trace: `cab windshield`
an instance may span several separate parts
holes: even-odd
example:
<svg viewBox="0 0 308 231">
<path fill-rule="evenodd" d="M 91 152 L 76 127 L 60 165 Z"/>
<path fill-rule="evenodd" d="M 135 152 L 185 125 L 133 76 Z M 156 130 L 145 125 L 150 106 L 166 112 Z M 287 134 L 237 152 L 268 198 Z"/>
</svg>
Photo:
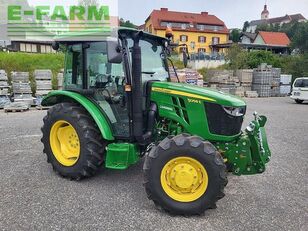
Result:
<svg viewBox="0 0 308 231">
<path fill-rule="evenodd" d="M 169 77 L 168 73 L 165 68 L 164 63 L 164 54 L 162 46 L 160 46 L 154 45 L 149 42 L 144 40 L 140 40 L 139 44 L 141 48 L 142 70 L 142 79 L 143 81 L 154 80 L 167 81 Z M 132 48 L 133 44 L 133 40 L 128 40 L 128 44 L 129 48 Z"/>
</svg>

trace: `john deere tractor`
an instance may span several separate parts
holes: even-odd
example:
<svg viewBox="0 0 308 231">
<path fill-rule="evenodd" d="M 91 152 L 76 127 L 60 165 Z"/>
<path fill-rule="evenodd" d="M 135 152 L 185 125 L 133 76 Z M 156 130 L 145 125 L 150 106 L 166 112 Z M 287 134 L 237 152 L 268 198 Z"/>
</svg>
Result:
<svg viewBox="0 0 308 231">
<path fill-rule="evenodd" d="M 144 156 L 144 185 L 148 198 L 165 210 L 173 214 L 190 215 L 203 213 L 207 209 L 216 207 L 216 202 L 224 196 L 224 188 L 227 183 L 227 170 L 231 171 L 236 175 L 246 175 L 263 173 L 271 155 L 268 145 L 264 127 L 267 119 L 255 113 L 255 118 L 243 132 L 241 128 L 246 110 L 246 103 L 240 98 L 214 90 L 182 83 L 171 82 L 168 58 L 172 44 L 169 39 L 130 29 L 117 29 L 117 38 L 107 38 L 100 41 L 57 41 L 53 46 L 56 50 L 59 46 L 66 51 L 64 79 L 64 90 L 52 92 L 43 99 L 42 106 L 52 106 L 44 119 L 42 140 L 47 159 L 57 173 L 70 179 L 77 180 L 94 175 L 99 168 L 123 170 L 136 163 Z"/>
</svg>

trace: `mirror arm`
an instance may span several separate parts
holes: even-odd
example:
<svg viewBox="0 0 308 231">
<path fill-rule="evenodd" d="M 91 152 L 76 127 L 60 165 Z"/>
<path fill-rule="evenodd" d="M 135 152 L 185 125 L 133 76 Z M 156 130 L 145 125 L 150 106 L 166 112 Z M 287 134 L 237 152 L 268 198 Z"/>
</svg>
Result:
<svg viewBox="0 0 308 231">
<path fill-rule="evenodd" d="M 173 69 L 178 82 L 179 83 L 180 83 L 178 75 L 172 60 L 168 57 L 167 60 L 168 58 L 168 60 L 171 64 Z"/>
</svg>

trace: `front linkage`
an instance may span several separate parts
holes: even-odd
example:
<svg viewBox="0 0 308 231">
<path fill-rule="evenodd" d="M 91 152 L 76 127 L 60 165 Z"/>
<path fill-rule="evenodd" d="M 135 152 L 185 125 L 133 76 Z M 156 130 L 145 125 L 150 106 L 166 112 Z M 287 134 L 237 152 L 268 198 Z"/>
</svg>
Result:
<svg viewBox="0 0 308 231">
<path fill-rule="evenodd" d="M 219 142 L 213 143 L 216 147 L 223 156 L 229 169 L 236 175 L 249 175 L 261 173 L 265 171 L 265 164 L 269 162 L 271 154 L 268 144 L 264 126 L 267 120 L 266 116 L 260 116 L 255 112 L 254 114 L 255 118 L 247 127 L 237 139 L 231 142 Z"/>
</svg>

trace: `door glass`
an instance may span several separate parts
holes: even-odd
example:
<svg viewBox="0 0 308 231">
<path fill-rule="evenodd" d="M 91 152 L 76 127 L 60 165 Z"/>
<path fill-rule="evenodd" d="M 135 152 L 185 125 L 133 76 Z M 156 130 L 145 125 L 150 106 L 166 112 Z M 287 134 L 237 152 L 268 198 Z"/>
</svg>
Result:
<svg viewBox="0 0 308 231">
<path fill-rule="evenodd" d="M 87 62 L 88 84 L 89 88 L 94 89 L 94 93 L 93 97 L 103 110 L 108 118 L 112 126 L 113 131 L 115 136 L 128 137 L 129 135 L 129 122 L 127 106 L 126 101 L 126 94 L 124 90 L 125 80 L 124 72 L 122 64 L 114 64 L 108 62 L 107 53 L 107 42 L 93 42 L 87 50 Z"/>
<path fill-rule="evenodd" d="M 81 44 L 78 44 L 69 46 L 68 47 L 66 54 L 65 66 L 64 81 L 64 89 L 82 89 L 82 46 Z"/>
</svg>

